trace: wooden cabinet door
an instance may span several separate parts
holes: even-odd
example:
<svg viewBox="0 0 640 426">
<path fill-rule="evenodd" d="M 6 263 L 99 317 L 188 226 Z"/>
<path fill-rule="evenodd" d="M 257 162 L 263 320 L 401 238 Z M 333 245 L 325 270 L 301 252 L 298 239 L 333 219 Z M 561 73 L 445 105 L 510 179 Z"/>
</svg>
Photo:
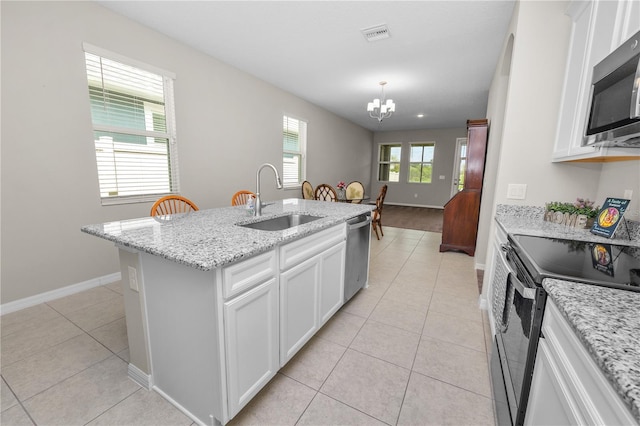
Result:
<svg viewBox="0 0 640 426">
<path fill-rule="evenodd" d="M 280 279 L 280 365 L 284 366 L 313 335 L 319 328 L 318 320 L 320 265 L 320 259 L 316 256 L 282 273 Z"/>
<path fill-rule="evenodd" d="M 440 252 L 452 250 L 463 251 L 472 257 L 475 253 L 482 188 L 486 155 L 486 149 L 488 134 L 488 122 L 485 118 L 481 120 L 468 120 L 467 168 L 463 190 L 454 195 L 444 206 L 442 240 L 440 247 Z"/>
<path fill-rule="evenodd" d="M 464 186 L 463 190 L 481 190 L 482 188 L 485 164 L 488 129 L 487 120 L 468 120 L 467 162 L 466 169 Z"/>
<path fill-rule="evenodd" d="M 278 335 L 278 290 L 276 277 L 271 279 L 255 288 L 225 303 L 223 308 L 225 321 L 225 349 L 227 361 L 227 385 L 229 418 L 235 416 L 240 410 L 277 372 L 279 368 Z"/>
</svg>

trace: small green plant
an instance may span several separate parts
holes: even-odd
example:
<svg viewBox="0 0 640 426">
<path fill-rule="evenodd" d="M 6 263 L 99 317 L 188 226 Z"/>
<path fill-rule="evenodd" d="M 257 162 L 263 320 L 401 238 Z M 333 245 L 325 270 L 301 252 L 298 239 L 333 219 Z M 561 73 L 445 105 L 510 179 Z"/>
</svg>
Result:
<svg viewBox="0 0 640 426">
<path fill-rule="evenodd" d="M 597 215 L 599 210 L 599 206 L 594 206 L 594 202 L 587 199 L 577 198 L 575 203 L 553 201 L 545 204 L 546 209 L 547 211 L 565 213 L 571 214 L 584 215 L 590 218 L 595 218 Z"/>
</svg>

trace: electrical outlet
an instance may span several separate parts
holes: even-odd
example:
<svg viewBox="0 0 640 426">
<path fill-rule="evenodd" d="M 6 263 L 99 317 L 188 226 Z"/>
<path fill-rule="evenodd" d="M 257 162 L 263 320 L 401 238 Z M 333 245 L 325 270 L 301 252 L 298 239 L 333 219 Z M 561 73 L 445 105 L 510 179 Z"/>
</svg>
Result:
<svg viewBox="0 0 640 426">
<path fill-rule="evenodd" d="M 508 184 L 507 195 L 507 199 L 518 199 L 522 200 L 525 199 L 527 185 L 525 184 Z"/>
<path fill-rule="evenodd" d="M 624 191 L 624 195 L 623 198 L 631 200 L 633 192 L 631 189 L 627 189 Z"/>
<path fill-rule="evenodd" d="M 416 193 L 414 193 L 414 198 L 418 198 L 418 194 Z"/>
<path fill-rule="evenodd" d="M 139 291 L 137 277 L 137 273 L 136 268 L 132 267 L 133 266 L 128 266 L 129 284 L 130 289 L 137 292 Z"/>
<path fill-rule="evenodd" d="M 439 175 L 439 179 L 441 180 L 445 180 L 445 175 Z"/>
</svg>

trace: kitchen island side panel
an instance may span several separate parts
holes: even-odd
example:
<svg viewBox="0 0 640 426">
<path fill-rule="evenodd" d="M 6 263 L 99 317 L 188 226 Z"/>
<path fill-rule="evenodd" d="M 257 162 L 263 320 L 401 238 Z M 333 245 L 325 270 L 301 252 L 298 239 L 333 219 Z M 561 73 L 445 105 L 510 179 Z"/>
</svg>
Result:
<svg viewBox="0 0 640 426">
<path fill-rule="evenodd" d="M 211 416 L 224 424 L 225 414 L 222 389 L 226 388 L 226 381 L 220 369 L 224 362 L 222 338 L 222 313 L 218 305 L 220 298 L 219 271 L 202 271 L 152 255 L 141 254 L 144 281 L 143 285 L 145 297 L 151 359 L 152 380 L 155 388 L 171 398 L 190 415 L 207 424 L 211 424 Z"/>
</svg>

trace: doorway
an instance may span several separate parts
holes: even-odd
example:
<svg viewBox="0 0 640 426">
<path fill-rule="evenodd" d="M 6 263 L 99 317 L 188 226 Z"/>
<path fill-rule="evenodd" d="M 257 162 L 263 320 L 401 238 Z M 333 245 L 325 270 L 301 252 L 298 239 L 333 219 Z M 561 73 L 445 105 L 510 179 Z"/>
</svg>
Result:
<svg viewBox="0 0 640 426">
<path fill-rule="evenodd" d="M 454 160 L 453 175 L 451 193 L 451 197 L 452 197 L 464 188 L 464 179 L 466 171 L 467 155 L 467 138 L 456 138 L 456 152 Z"/>
</svg>

